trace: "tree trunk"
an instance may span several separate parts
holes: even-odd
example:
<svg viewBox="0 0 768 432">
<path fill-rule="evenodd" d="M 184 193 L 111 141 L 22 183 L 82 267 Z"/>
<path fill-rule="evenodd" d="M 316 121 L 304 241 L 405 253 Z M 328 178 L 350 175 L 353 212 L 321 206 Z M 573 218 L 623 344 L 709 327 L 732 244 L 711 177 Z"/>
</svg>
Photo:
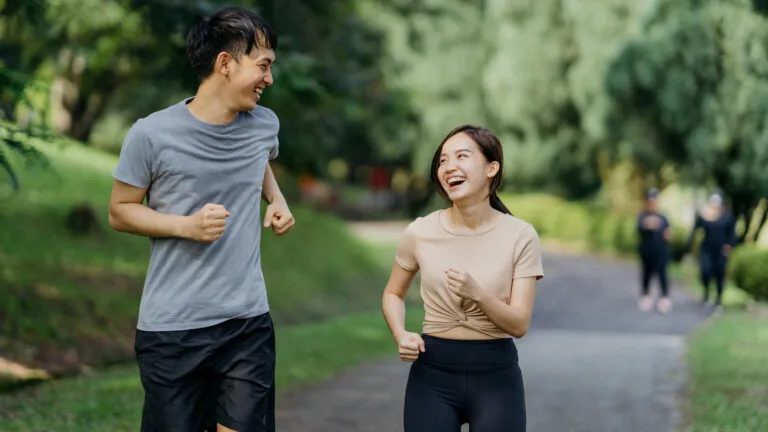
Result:
<svg viewBox="0 0 768 432">
<path fill-rule="evenodd" d="M 754 240 L 755 244 L 759 240 L 762 230 L 765 225 L 765 224 L 768 219 L 768 202 L 767 204 L 763 210 L 763 213 L 761 218 L 760 219 L 756 228 Z"/>
<path fill-rule="evenodd" d="M 87 142 L 93 130 L 95 124 L 103 114 L 109 96 L 116 86 L 114 84 L 120 79 L 108 73 L 87 77 L 88 85 L 84 87 L 85 59 L 64 48 L 59 55 L 59 62 L 60 74 L 54 81 L 51 91 L 51 105 L 54 110 L 54 131 L 63 134 L 83 142 Z"/>
<path fill-rule="evenodd" d="M 70 108 L 70 118 L 72 119 L 69 131 L 67 131 L 67 135 L 84 143 L 88 142 L 96 121 L 102 116 L 105 107 L 104 98 L 101 94 L 84 95 L 80 94 L 74 106 Z"/>
<path fill-rule="evenodd" d="M 744 227 L 743 231 L 739 236 L 739 242 L 744 243 L 749 235 L 753 220 L 754 214 L 758 207 L 760 202 L 760 198 L 735 194 L 732 199 L 733 215 L 737 219 L 741 217 L 744 221 Z"/>
</svg>

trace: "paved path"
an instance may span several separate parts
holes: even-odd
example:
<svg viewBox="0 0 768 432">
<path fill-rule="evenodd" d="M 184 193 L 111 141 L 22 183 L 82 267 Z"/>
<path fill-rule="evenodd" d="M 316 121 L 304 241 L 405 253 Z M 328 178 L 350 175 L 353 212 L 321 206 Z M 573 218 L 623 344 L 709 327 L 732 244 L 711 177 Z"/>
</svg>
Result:
<svg viewBox="0 0 768 432">
<path fill-rule="evenodd" d="M 673 286 L 674 310 L 668 315 L 639 312 L 635 306 L 639 275 L 635 264 L 613 260 L 552 254 L 545 254 L 545 278 L 540 284 L 531 330 L 518 344 L 525 382 L 529 432 L 666 432 L 676 430 L 680 421 L 678 399 L 686 381 L 684 336 L 698 325 L 707 316 L 680 286 Z M 402 402 L 408 366 L 393 355 L 392 359 L 356 368 L 329 382 L 290 396 L 278 405 L 278 429 L 282 432 L 401 432 Z M 388 232 L 384 239 L 397 234 L 398 224 L 389 224 L 381 229 Z M 371 226 L 357 227 L 360 233 L 371 232 Z"/>
</svg>

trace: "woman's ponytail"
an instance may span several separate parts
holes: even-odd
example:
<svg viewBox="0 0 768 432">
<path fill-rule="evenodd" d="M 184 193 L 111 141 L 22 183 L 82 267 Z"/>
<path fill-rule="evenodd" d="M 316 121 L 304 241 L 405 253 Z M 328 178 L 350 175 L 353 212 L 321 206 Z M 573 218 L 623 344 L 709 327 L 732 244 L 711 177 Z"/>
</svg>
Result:
<svg viewBox="0 0 768 432">
<path fill-rule="evenodd" d="M 506 214 L 512 215 L 511 211 L 507 208 L 498 196 L 496 192 L 494 192 L 489 195 L 490 206 L 496 210 Z"/>
</svg>

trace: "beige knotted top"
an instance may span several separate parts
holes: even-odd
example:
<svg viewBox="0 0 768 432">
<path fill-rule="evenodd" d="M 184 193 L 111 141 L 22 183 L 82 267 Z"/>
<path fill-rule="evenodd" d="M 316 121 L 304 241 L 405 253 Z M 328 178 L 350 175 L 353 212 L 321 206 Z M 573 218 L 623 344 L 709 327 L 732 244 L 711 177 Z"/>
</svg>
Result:
<svg viewBox="0 0 768 432">
<path fill-rule="evenodd" d="M 480 232 L 465 235 L 452 230 L 442 209 L 415 220 L 406 228 L 396 254 L 396 262 L 407 271 L 420 271 L 420 288 L 425 310 L 425 314 L 422 332 L 426 334 L 460 333 L 462 338 L 505 338 L 510 336 L 493 324 L 476 304 L 449 291 L 445 271 L 453 265 L 464 269 L 482 288 L 491 292 L 507 303 L 510 301 L 513 279 L 527 277 L 543 278 L 543 268 L 538 234 L 532 225 L 514 216 L 504 215 L 493 225 Z"/>
</svg>

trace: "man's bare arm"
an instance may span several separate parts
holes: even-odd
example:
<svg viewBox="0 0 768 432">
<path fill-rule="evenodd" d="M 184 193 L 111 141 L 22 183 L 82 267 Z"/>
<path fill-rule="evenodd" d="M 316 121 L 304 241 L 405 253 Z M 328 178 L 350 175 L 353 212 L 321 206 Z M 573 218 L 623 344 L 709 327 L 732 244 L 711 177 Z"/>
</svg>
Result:
<svg viewBox="0 0 768 432">
<path fill-rule="evenodd" d="M 225 230 L 225 219 L 230 215 L 221 205 L 207 204 L 198 212 L 190 216 L 164 214 L 156 211 L 142 204 L 146 195 L 147 189 L 137 187 L 115 180 L 113 186 L 109 207 L 109 222 L 111 227 L 117 231 L 148 237 L 164 238 L 173 237 L 192 239 L 197 241 L 208 242 L 218 239 Z"/>
<path fill-rule="evenodd" d="M 282 201 L 285 202 L 285 199 L 280 190 L 279 186 L 269 163 L 267 163 L 262 184 L 262 199 L 270 204 L 276 202 Z"/>
</svg>

